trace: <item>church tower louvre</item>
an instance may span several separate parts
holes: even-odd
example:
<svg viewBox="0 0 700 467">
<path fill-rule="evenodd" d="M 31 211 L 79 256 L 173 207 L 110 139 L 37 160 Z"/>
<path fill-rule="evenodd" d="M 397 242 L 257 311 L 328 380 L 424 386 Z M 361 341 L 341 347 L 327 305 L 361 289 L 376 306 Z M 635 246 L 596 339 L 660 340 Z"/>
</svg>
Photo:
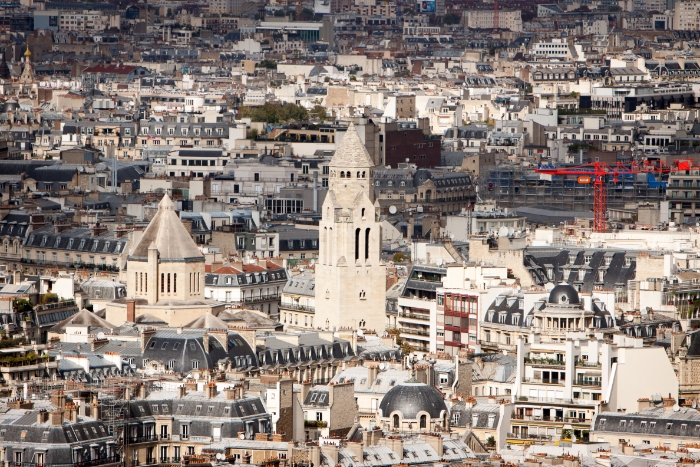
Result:
<svg viewBox="0 0 700 467">
<path fill-rule="evenodd" d="M 385 328 L 386 268 L 381 259 L 381 224 L 378 219 L 378 207 L 374 200 L 373 176 L 374 164 L 352 123 L 329 164 L 329 191 L 322 208 L 322 219 L 319 226 L 320 234 L 319 258 L 316 268 L 316 326 L 329 329 L 345 327 L 383 332 Z"/>
</svg>

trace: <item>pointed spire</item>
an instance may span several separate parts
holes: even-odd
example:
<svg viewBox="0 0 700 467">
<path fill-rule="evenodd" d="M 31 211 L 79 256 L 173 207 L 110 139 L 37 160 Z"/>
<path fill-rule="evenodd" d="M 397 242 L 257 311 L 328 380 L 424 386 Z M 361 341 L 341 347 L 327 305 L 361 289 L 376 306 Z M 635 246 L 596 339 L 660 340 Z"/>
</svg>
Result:
<svg viewBox="0 0 700 467">
<path fill-rule="evenodd" d="M 159 204 L 159 210 L 174 210 L 174 204 L 171 199 L 166 193 Z"/>
<path fill-rule="evenodd" d="M 366 168 L 375 166 L 353 123 L 351 123 L 341 141 L 339 146 L 334 155 L 329 165 L 330 167 L 345 168 L 350 168 L 355 167 Z"/>
</svg>

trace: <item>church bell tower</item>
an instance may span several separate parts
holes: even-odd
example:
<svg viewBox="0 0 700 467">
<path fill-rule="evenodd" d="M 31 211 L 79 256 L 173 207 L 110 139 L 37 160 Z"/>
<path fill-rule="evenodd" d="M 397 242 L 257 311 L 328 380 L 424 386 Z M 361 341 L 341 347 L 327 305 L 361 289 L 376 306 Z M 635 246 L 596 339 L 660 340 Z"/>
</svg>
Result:
<svg viewBox="0 0 700 467">
<path fill-rule="evenodd" d="M 330 163 L 329 191 L 322 208 L 322 219 L 319 226 L 320 240 L 319 260 L 316 267 L 315 303 L 316 309 L 316 326 L 330 329 L 343 327 L 357 329 L 373 330 L 381 334 L 385 329 L 386 267 L 381 260 L 381 224 L 378 220 L 377 211 L 378 207 L 374 199 L 373 176 L 374 165 L 353 124 L 351 124 Z"/>
</svg>

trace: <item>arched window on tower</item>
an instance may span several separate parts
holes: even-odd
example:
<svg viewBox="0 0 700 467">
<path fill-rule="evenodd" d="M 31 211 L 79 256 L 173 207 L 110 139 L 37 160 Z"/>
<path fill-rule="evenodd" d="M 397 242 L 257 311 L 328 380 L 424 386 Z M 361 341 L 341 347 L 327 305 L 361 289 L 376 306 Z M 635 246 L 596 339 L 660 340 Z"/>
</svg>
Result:
<svg viewBox="0 0 700 467">
<path fill-rule="evenodd" d="M 165 277 L 164 273 L 161 273 L 161 279 L 160 277 L 161 285 L 161 293 L 164 293 L 165 291 Z"/>
<path fill-rule="evenodd" d="M 170 293 L 171 289 L 171 277 L 170 273 L 168 273 L 167 278 L 167 293 Z"/>
<path fill-rule="evenodd" d="M 177 275 L 175 272 L 173 275 L 173 293 L 176 293 L 177 291 Z"/>
<path fill-rule="evenodd" d="M 399 428 L 400 424 L 400 418 L 398 414 L 394 414 L 393 419 L 393 427 L 395 428 Z"/>
<path fill-rule="evenodd" d="M 362 208 L 361 213 L 361 217 L 364 218 L 365 216 L 365 208 Z"/>
<path fill-rule="evenodd" d="M 355 234 L 355 261 L 359 260 L 360 242 L 360 230 L 361 229 L 357 228 Z"/>
<path fill-rule="evenodd" d="M 427 426 L 427 417 L 424 413 L 420 418 L 420 427 L 421 429 L 425 429 Z"/>
<path fill-rule="evenodd" d="M 369 249 L 370 241 L 369 243 L 370 237 L 370 230 L 368 227 L 365 232 L 365 260 L 369 260 Z"/>
<path fill-rule="evenodd" d="M 345 178 L 345 173 L 346 172 L 342 171 L 340 173 L 340 178 Z"/>
<path fill-rule="evenodd" d="M 366 178 L 366 172 L 364 171 L 362 171 L 362 178 Z"/>
<path fill-rule="evenodd" d="M 356 175 L 356 179 L 357 177 L 359 180 L 360 176 L 360 171 L 358 171 Z"/>
</svg>

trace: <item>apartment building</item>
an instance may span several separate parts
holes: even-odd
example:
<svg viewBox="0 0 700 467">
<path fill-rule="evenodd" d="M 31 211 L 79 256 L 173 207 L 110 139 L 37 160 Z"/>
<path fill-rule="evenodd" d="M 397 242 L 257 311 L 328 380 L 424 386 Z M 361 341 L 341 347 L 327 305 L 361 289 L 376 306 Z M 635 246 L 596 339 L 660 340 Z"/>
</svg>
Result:
<svg viewBox="0 0 700 467">
<path fill-rule="evenodd" d="M 199 148 L 222 148 L 229 139 L 229 126 L 224 123 L 202 123 L 160 122 L 142 120 L 139 124 L 140 128 L 135 145 L 139 155 L 143 158 L 144 151 L 153 146 L 167 145 L 198 149 Z M 176 175 L 180 175 L 173 167 Z"/>
<path fill-rule="evenodd" d="M 679 0 L 674 3 L 673 14 L 673 30 L 696 31 L 700 30 L 700 1 L 696 0 Z"/>
<path fill-rule="evenodd" d="M 311 271 L 304 271 L 303 273 L 291 276 L 287 281 L 281 293 L 279 306 L 280 312 L 280 321 L 284 324 L 286 329 L 294 330 L 309 329 L 316 329 L 321 323 L 314 325 L 315 307 L 315 280 Z"/>
<path fill-rule="evenodd" d="M 590 440 L 591 423 L 603 405 L 609 410 L 623 412 L 636 409 L 638 399 L 650 394 L 678 394 L 678 381 L 664 349 L 657 347 L 644 347 L 642 340 L 619 335 L 612 336 L 612 340 L 599 338 L 583 332 L 570 332 L 564 339 L 557 342 L 540 342 L 537 336 L 531 336 L 529 343 L 520 338 L 516 344 L 517 366 L 515 383 L 512 388 L 513 411 L 509 442 L 528 443 L 539 440 L 553 440 L 570 439 L 573 435 L 579 440 Z"/>
<path fill-rule="evenodd" d="M 205 282 L 204 286 L 205 298 L 215 300 L 225 304 L 229 307 L 244 307 L 250 309 L 260 310 L 268 316 L 274 319 L 279 319 L 279 311 L 278 306 L 281 292 L 287 281 L 287 274 L 285 269 L 271 262 L 260 262 L 256 264 L 237 264 L 222 267 L 211 273 L 205 274 Z"/>
<path fill-rule="evenodd" d="M 496 27 L 493 8 L 485 10 L 465 10 L 462 14 L 462 23 L 469 28 L 476 29 L 493 29 Z M 520 10 L 500 10 L 498 13 L 498 29 L 507 29 L 516 32 L 522 31 L 522 18 Z"/>
</svg>

